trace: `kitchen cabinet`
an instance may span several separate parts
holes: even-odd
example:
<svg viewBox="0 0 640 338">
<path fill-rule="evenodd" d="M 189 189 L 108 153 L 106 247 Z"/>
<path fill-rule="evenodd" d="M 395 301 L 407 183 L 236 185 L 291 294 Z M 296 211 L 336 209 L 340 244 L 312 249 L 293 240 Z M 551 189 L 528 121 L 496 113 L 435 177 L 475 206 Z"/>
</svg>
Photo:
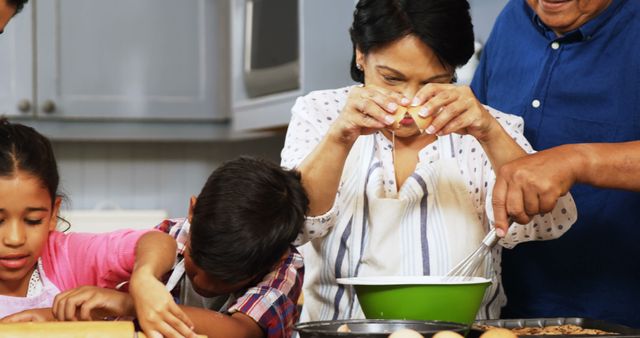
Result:
<svg viewBox="0 0 640 338">
<path fill-rule="evenodd" d="M 0 115 L 14 116 L 22 114 L 22 111 L 30 113 L 32 109 L 33 99 L 33 84 L 32 33 L 31 6 L 27 5 L 19 15 L 12 19 L 2 35 L 0 35 Z"/>
<path fill-rule="evenodd" d="M 154 119 L 199 119 L 212 120 L 228 118 L 228 110 L 224 105 L 226 85 L 222 80 L 225 70 L 214 66 L 226 53 L 218 47 L 224 34 L 216 34 L 216 27 L 224 17 L 224 1 L 193 0 L 187 1 L 163 0 L 47 0 L 35 2 L 36 51 L 37 79 L 35 114 L 42 118 L 125 119 L 149 118 Z"/>
<path fill-rule="evenodd" d="M 228 60 L 228 52 L 225 48 L 228 32 L 228 2 L 216 0 L 175 1 L 171 0 L 48 0 L 42 1 L 32 0 L 8 27 L 0 42 L 0 113 L 36 126 L 54 138 L 109 138 L 109 133 L 116 127 L 118 136 L 132 139 L 161 133 L 170 138 L 169 126 L 176 125 L 178 134 L 188 134 L 195 129 L 196 138 L 211 133 L 218 133 L 227 129 L 230 112 L 228 96 L 228 67 L 222 67 Z"/>
<path fill-rule="evenodd" d="M 0 40 L 0 113 L 35 127 L 46 135 L 57 140 L 207 140 L 242 138 L 264 134 L 261 129 L 287 125 L 295 98 L 315 89 L 332 88 L 350 84 L 349 67 L 351 48 L 348 32 L 354 7 L 353 2 L 341 0 L 288 0 L 297 6 L 298 31 L 281 38 L 297 40 L 297 69 L 298 85 L 293 89 L 252 98 L 244 80 L 244 40 L 247 2 L 269 4 L 266 0 L 194 0 L 186 1 L 164 0 L 32 0 L 10 24 Z"/>
</svg>

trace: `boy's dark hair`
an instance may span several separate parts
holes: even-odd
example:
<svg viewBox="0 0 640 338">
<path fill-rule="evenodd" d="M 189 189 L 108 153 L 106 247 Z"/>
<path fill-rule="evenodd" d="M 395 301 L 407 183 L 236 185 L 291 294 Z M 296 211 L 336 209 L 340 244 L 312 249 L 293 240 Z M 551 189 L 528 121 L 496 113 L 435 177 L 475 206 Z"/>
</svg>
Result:
<svg viewBox="0 0 640 338">
<path fill-rule="evenodd" d="M 301 230 L 308 207 L 308 199 L 303 188 L 299 172 L 292 170 L 286 170 L 269 161 L 247 157 L 242 157 L 225 163 L 211 174 L 197 199 L 193 211 L 191 224 L 190 249 L 192 261 L 209 275 L 229 283 L 235 283 L 256 276 L 262 276 L 272 269 Z"/>
<path fill-rule="evenodd" d="M 8 4 L 15 7 L 16 9 L 16 11 L 14 15 L 19 13 L 23 8 L 24 6 L 28 1 L 29 0 L 5 0 L 7 4 Z"/>
<path fill-rule="evenodd" d="M 0 177 L 13 177 L 19 171 L 23 171 L 38 178 L 51 195 L 52 205 L 55 203 L 59 182 L 59 176 L 56 161 L 50 141 L 45 137 L 32 128 L 21 124 L 13 124 L 4 118 L 0 118 Z"/>
<path fill-rule="evenodd" d="M 354 81 L 364 83 L 364 72 L 356 68 L 356 47 L 365 55 L 374 50 L 383 47 L 408 35 L 415 35 L 433 51 L 444 66 L 454 68 L 464 65 L 474 53 L 474 42 L 473 27 L 469 11 L 469 3 L 465 0 L 360 0 L 356 6 L 350 31 L 351 38 L 353 45 L 353 54 L 351 62 L 351 76 Z"/>
</svg>

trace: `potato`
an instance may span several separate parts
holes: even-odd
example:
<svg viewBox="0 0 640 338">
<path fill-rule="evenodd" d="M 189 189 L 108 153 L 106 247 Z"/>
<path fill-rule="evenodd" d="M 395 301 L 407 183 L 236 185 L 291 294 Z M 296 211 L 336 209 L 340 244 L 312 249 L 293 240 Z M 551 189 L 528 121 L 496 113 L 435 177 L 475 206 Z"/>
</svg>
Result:
<svg viewBox="0 0 640 338">
<path fill-rule="evenodd" d="M 517 338 L 518 336 L 511 331 L 511 330 L 503 328 L 494 328 L 484 332 L 480 337 L 481 338 Z"/>
<path fill-rule="evenodd" d="M 424 338 L 421 334 L 413 330 L 409 329 L 401 329 L 392 333 L 388 338 Z"/>
</svg>

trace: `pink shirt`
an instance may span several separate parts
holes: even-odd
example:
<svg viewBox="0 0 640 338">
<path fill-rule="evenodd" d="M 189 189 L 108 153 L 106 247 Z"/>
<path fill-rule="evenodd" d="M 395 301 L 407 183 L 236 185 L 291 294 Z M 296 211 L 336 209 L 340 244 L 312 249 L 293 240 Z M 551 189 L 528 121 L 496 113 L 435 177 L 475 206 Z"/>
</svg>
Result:
<svg viewBox="0 0 640 338">
<path fill-rule="evenodd" d="M 90 285 L 107 288 L 113 288 L 120 283 L 128 280 L 133 269 L 135 258 L 135 247 L 140 237 L 151 230 L 120 230 L 109 233 L 62 233 L 57 231 L 51 232 L 42 254 L 43 269 L 46 276 L 61 292 L 84 285 Z"/>
</svg>

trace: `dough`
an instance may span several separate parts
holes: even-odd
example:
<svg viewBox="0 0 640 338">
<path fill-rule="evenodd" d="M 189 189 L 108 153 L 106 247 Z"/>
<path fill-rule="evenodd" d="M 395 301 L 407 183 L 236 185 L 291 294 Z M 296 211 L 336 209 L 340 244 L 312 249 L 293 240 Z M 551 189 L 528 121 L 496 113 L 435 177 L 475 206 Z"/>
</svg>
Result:
<svg viewBox="0 0 640 338">
<path fill-rule="evenodd" d="M 352 332 L 351 331 L 347 324 L 343 324 L 338 327 L 337 332 L 348 333 Z"/>
<path fill-rule="evenodd" d="M 484 332 L 480 337 L 481 338 L 518 338 L 518 336 L 510 330 L 509 329 L 501 328 L 494 328 Z"/>
<path fill-rule="evenodd" d="M 462 335 L 453 331 L 446 330 L 444 331 L 440 331 L 436 333 L 433 337 L 434 338 L 464 338 Z"/>
<path fill-rule="evenodd" d="M 421 334 L 413 330 L 409 329 L 401 329 L 392 333 L 388 338 L 424 338 Z"/>
</svg>

